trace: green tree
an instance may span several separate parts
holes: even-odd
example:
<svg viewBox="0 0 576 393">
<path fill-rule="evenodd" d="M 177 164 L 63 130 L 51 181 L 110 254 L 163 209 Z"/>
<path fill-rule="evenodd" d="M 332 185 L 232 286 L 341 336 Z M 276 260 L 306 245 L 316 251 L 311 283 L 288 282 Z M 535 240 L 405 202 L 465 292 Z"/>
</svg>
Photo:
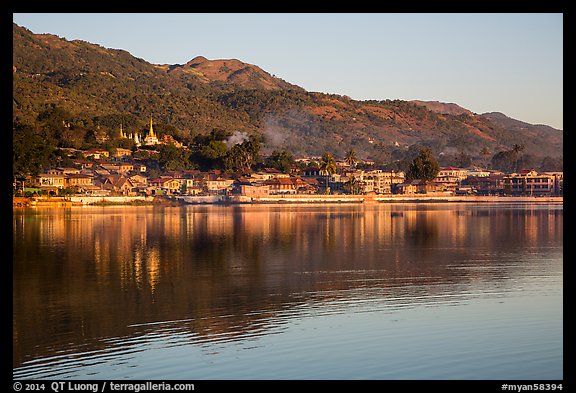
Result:
<svg viewBox="0 0 576 393">
<path fill-rule="evenodd" d="M 50 126 L 56 128 L 61 128 L 70 121 L 72 117 L 70 113 L 66 110 L 52 103 L 46 109 L 39 113 L 36 120 L 45 126 Z"/>
<path fill-rule="evenodd" d="M 224 167 L 226 171 L 242 171 L 244 172 L 250 170 L 253 165 L 257 162 L 261 144 L 259 139 L 256 137 L 252 137 L 243 142 L 235 145 L 229 150 L 224 158 Z"/>
<path fill-rule="evenodd" d="M 180 170 L 195 169 L 196 166 L 190 161 L 188 149 L 179 148 L 171 144 L 167 144 L 165 145 L 159 145 L 158 149 L 160 154 L 158 160 L 159 165 L 162 170 Z"/>
<path fill-rule="evenodd" d="M 203 163 L 207 163 L 210 168 L 218 168 L 222 167 L 222 162 L 228 151 L 226 144 L 222 141 L 218 140 L 212 140 L 208 142 L 208 144 L 200 147 L 199 153 Z"/>
<path fill-rule="evenodd" d="M 286 150 L 274 150 L 271 155 L 267 158 L 265 162 L 267 167 L 274 168 L 279 170 L 284 173 L 290 173 L 291 168 L 294 162 L 294 158 L 292 154 Z"/>
<path fill-rule="evenodd" d="M 223 160 L 224 164 L 224 169 L 229 172 L 244 171 L 250 168 L 250 159 L 248 150 L 241 144 L 237 144 L 232 147 L 227 153 Z"/>
<path fill-rule="evenodd" d="M 13 143 L 12 147 L 13 153 L 13 175 L 17 178 L 24 178 L 29 175 L 36 176 L 50 165 L 50 160 L 54 155 L 55 147 L 49 144 L 28 125 L 15 125 L 13 129 Z"/>
<path fill-rule="evenodd" d="M 203 170 L 216 169 L 221 169 L 225 167 L 225 159 L 228 154 L 228 147 L 225 142 L 232 134 L 224 130 L 215 128 L 208 134 L 199 134 L 194 137 L 190 146 L 192 152 L 191 157 L 194 162 Z"/>
<path fill-rule="evenodd" d="M 427 180 L 429 181 L 434 179 L 437 175 L 440 169 L 438 162 L 434 157 L 431 150 L 427 148 L 422 148 L 419 154 L 413 161 L 410 165 L 406 174 L 407 179 L 411 180 L 418 179 Z"/>
</svg>

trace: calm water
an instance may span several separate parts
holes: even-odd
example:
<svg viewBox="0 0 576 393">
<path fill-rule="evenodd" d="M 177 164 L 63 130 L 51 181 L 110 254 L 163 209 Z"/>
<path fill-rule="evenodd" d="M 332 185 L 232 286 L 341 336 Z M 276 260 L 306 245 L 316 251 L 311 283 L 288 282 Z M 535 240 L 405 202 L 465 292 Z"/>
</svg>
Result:
<svg viewBox="0 0 576 393">
<path fill-rule="evenodd" d="M 384 204 L 369 206 L 355 205 L 128 207 L 92 207 L 64 209 L 19 209 L 13 214 L 13 376 L 17 379 L 422 379 L 563 379 L 563 209 L 561 205 Z"/>
</svg>

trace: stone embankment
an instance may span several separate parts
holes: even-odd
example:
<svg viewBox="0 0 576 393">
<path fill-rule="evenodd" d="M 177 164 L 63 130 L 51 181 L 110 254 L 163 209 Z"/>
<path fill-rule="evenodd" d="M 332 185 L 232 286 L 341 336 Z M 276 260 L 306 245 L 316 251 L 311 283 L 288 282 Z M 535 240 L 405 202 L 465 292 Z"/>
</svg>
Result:
<svg viewBox="0 0 576 393">
<path fill-rule="evenodd" d="M 108 204 L 112 205 L 141 204 L 151 203 L 155 201 L 155 197 L 138 196 L 128 197 L 116 196 L 69 196 L 65 197 L 30 197 L 32 198 L 16 197 L 13 198 L 13 207 L 69 207 L 77 205 L 96 205 L 100 204 L 104 205 Z"/>
<path fill-rule="evenodd" d="M 27 207 L 31 206 L 40 207 L 64 207 L 94 205 L 129 205 L 162 204 L 271 204 L 294 203 L 299 204 L 322 203 L 346 203 L 365 204 L 388 203 L 420 203 L 443 202 L 506 203 L 524 203 L 563 204 L 563 196 L 463 196 L 441 195 L 432 196 L 424 195 L 391 195 L 387 196 L 379 195 L 271 195 L 263 197 L 213 195 L 211 196 L 177 196 L 165 197 L 143 196 L 103 196 L 88 196 L 50 197 L 29 198 L 13 197 L 13 207 Z"/>
<path fill-rule="evenodd" d="M 416 196 L 394 195 L 387 196 L 377 195 L 271 195 L 264 197 L 232 196 L 181 196 L 171 197 L 177 200 L 189 204 L 240 203 L 265 204 L 288 203 L 361 203 L 365 204 L 384 203 L 403 203 L 426 202 L 484 202 L 531 203 L 563 203 L 563 196 L 547 196 L 543 197 L 525 196 L 467 196 L 437 195 L 433 196 L 423 195 Z"/>
</svg>

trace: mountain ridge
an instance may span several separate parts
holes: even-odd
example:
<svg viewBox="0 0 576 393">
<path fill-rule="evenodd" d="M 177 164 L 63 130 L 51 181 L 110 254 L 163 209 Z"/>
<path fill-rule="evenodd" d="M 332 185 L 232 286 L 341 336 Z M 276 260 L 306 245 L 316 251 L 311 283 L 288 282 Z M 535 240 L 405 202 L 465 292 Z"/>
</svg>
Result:
<svg viewBox="0 0 576 393">
<path fill-rule="evenodd" d="M 56 105 L 70 113 L 70 119 L 89 127 L 96 126 L 114 129 L 121 121 L 141 128 L 153 113 L 156 120 L 175 129 L 175 136 L 186 142 L 194 135 L 218 128 L 263 135 L 266 150 L 287 149 L 301 155 L 317 155 L 327 150 L 339 155 L 354 148 L 360 156 L 384 161 L 393 160 L 412 145 L 422 145 L 432 148 L 436 154 L 454 154 L 461 152 L 478 158 L 482 147 L 494 152 L 509 149 L 515 144 L 525 144 L 527 153 L 562 157 L 562 131 L 520 127 L 496 116 L 479 115 L 452 103 L 381 100 L 356 101 L 342 95 L 311 92 L 276 77 L 256 66 L 234 59 L 211 60 L 197 55 L 184 64 L 153 64 L 133 56 L 125 50 L 107 48 L 80 40 L 69 41 L 51 34 L 39 35 L 13 23 L 13 119 L 36 124 L 39 115 L 51 105 Z M 451 108 L 452 113 L 443 113 L 439 108 Z"/>
<path fill-rule="evenodd" d="M 438 113 L 456 115 L 465 114 L 472 115 L 473 112 L 454 103 L 447 103 L 439 101 L 410 100 L 410 102 L 420 105 L 422 105 L 433 111 Z"/>
</svg>

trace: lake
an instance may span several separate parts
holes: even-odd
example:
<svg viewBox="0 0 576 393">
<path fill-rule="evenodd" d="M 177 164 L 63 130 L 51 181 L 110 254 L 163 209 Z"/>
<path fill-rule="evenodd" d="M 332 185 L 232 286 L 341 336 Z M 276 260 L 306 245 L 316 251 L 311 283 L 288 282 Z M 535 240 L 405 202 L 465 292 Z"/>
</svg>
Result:
<svg viewBox="0 0 576 393">
<path fill-rule="evenodd" d="M 386 380 L 458 379 L 563 380 L 563 206 L 538 204 L 396 203 L 389 204 L 257 205 L 125 206 L 13 209 L 13 378 L 18 379 L 260 379 L 363 379 Z"/>
</svg>

